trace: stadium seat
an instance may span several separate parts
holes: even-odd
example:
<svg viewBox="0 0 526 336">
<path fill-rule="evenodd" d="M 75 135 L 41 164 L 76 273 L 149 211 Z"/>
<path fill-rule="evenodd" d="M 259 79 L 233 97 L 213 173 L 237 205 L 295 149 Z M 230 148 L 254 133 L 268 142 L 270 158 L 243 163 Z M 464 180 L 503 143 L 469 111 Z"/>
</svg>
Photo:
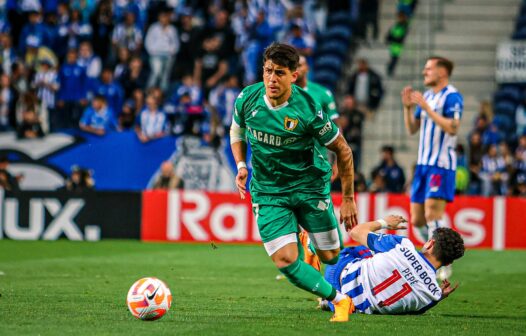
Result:
<svg viewBox="0 0 526 336">
<path fill-rule="evenodd" d="M 327 17 L 327 27 L 330 27 L 336 25 L 345 25 L 350 26 L 351 22 L 351 17 L 345 12 L 338 12 L 333 14 L 332 14 Z"/>
<path fill-rule="evenodd" d="M 515 123 L 513 117 L 507 115 L 501 114 L 496 114 L 493 119 L 493 122 L 504 135 L 506 136 L 510 135 L 515 132 Z"/>
<path fill-rule="evenodd" d="M 505 100 L 499 102 L 495 104 L 495 110 L 496 114 L 500 114 L 514 117 L 516 109 L 518 104 L 515 103 L 510 101 Z"/>
<path fill-rule="evenodd" d="M 322 56 L 315 60 L 315 68 L 316 70 L 327 69 L 331 69 L 335 71 L 337 73 L 341 72 L 343 61 L 342 59 L 336 56 L 332 55 L 325 55 L 327 56 Z"/>
<path fill-rule="evenodd" d="M 315 72 L 314 81 L 318 83 L 323 85 L 332 90 L 334 90 L 339 79 L 339 74 L 329 70 L 320 70 Z"/>
<path fill-rule="evenodd" d="M 522 98 L 521 88 L 519 86 L 513 85 L 508 85 L 502 87 L 495 93 L 494 98 L 495 103 L 499 103 L 498 102 L 507 100 L 516 103 L 520 102 Z"/>
<path fill-rule="evenodd" d="M 526 39 L 526 27 L 522 27 L 522 28 L 514 33 L 513 32 L 512 39 L 515 40 L 522 40 Z"/>
<path fill-rule="evenodd" d="M 325 43 L 321 41 L 321 45 L 319 45 L 316 51 L 316 55 L 317 57 L 321 57 L 322 55 L 335 56 L 345 60 L 348 55 L 348 47 L 343 44 L 332 40 Z"/>
<path fill-rule="evenodd" d="M 339 25 L 331 27 L 323 34 L 322 38 L 325 40 L 336 40 L 344 43 L 347 45 L 351 44 L 350 43 L 352 34 L 350 28 L 347 27 L 342 25 Z"/>
</svg>

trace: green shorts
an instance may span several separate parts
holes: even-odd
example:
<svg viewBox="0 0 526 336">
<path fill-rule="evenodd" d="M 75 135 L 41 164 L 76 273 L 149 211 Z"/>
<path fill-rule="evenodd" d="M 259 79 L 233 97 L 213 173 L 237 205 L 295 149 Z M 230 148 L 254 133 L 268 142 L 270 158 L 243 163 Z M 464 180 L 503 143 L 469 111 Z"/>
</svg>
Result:
<svg viewBox="0 0 526 336">
<path fill-rule="evenodd" d="M 286 244 L 297 241 L 297 235 L 300 231 L 300 227 L 307 231 L 314 247 L 320 250 L 333 250 L 341 247 L 342 241 L 330 194 L 310 193 L 295 192 L 281 195 L 270 195 L 252 194 L 253 210 L 262 240 L 269 255 L 271 255 Z"/>
</svg>

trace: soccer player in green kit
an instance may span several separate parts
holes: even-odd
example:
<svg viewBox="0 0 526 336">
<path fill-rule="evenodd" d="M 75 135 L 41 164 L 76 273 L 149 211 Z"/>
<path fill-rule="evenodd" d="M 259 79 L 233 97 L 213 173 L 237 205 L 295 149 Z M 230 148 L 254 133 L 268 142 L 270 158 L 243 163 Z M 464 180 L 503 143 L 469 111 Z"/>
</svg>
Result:
<svg viewBox="0 0 526 336">
<path fill-rule="evenodd" d="M 330 183 L 331 167 L 317 147 L 316 142 L 323 144 L 336 154 L 341 179 L 343 196 L 340 211 L 340 221 L 345 223 L 347 231 L 357 224 L 357 213 L 353 190 L 354 170 L 351 150 L 336 126 L 313 98 L 294 83 L 298 75 L 297 70 L 299 56 L 295 48 L 286 44 L 274 43 L 264 51 L 263 82 L 246 87 L 236 99 L 233 120 L 230 132 L 232 151 L 237 164 L 238 172 L 236 182 L 241 198 L 245 198 L 248 173 L 246 166 L 246 140 L 251 144 L 253 173 L 250 188 L 254 214 L 265 249 L 278 269 L 296 286 L 335 303 L 335 313 L 330 321 L 337 322 L 348 321 L 349 315 L 355 308 L 349 297 L 340 293 L 324 279 L 318 271 L 303 261 L 301 248 L 298 244 L 299 223 L 307 231 L 319 257 L 326 264 L 336 264 L 342 241 L 330 194 Z"/>
<path fill-rule="evenodd" d="M 313 99 L 321 105 L 323 112 L 327 113 L 329 117 L 333 121 L 339 117 L 336 107 L 334 97 L 331 91 L 323 86 L 307 79 L 309 70 L 309 66 L 305 57 L 306 56 L 300 56 L 297 70 L 298 74 L 295 84 L 299 86 L 310 94 Z"/>
</svg>

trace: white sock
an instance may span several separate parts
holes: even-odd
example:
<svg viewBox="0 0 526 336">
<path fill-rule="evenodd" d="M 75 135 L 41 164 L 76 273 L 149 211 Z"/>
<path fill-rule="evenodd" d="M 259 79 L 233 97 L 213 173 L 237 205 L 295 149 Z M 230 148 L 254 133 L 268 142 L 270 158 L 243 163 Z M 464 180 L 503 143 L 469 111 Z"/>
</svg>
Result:
<svg viewBox="0 0 526 336">
<path fill-rule="evenodd" d="M 332 301 L 332 303 L 336 304 L 337 303 L 338 303 L 343 299 L 345 298 L 345 295 L 344 295 L 339 292 L 338 293 L 337 291 L 336 296 Z"/>
<path fill-rule="evenodd" d="M 428 239 L 432 238 L 433 234 L 435 230 L 441 227 L 443 227 L 443 223 L 442 220 L 436 220 L 427 223 L 428 231 Z"/>
</svg>

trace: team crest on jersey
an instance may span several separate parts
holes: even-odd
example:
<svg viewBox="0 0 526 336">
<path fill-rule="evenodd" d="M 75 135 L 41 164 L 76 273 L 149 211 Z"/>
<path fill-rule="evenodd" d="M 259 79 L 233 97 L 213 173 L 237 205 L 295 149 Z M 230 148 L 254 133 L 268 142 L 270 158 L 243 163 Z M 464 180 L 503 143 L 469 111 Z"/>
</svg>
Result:
<svg viewBox="0 0 526 336">
<path fill-rule="evenodd" d="M 295 129 L 298 124 L 299 119 L 293 119 L 286 116 L 284 120 L 284 126 L 286 130 L 291 131 Z"/>
</svg>

